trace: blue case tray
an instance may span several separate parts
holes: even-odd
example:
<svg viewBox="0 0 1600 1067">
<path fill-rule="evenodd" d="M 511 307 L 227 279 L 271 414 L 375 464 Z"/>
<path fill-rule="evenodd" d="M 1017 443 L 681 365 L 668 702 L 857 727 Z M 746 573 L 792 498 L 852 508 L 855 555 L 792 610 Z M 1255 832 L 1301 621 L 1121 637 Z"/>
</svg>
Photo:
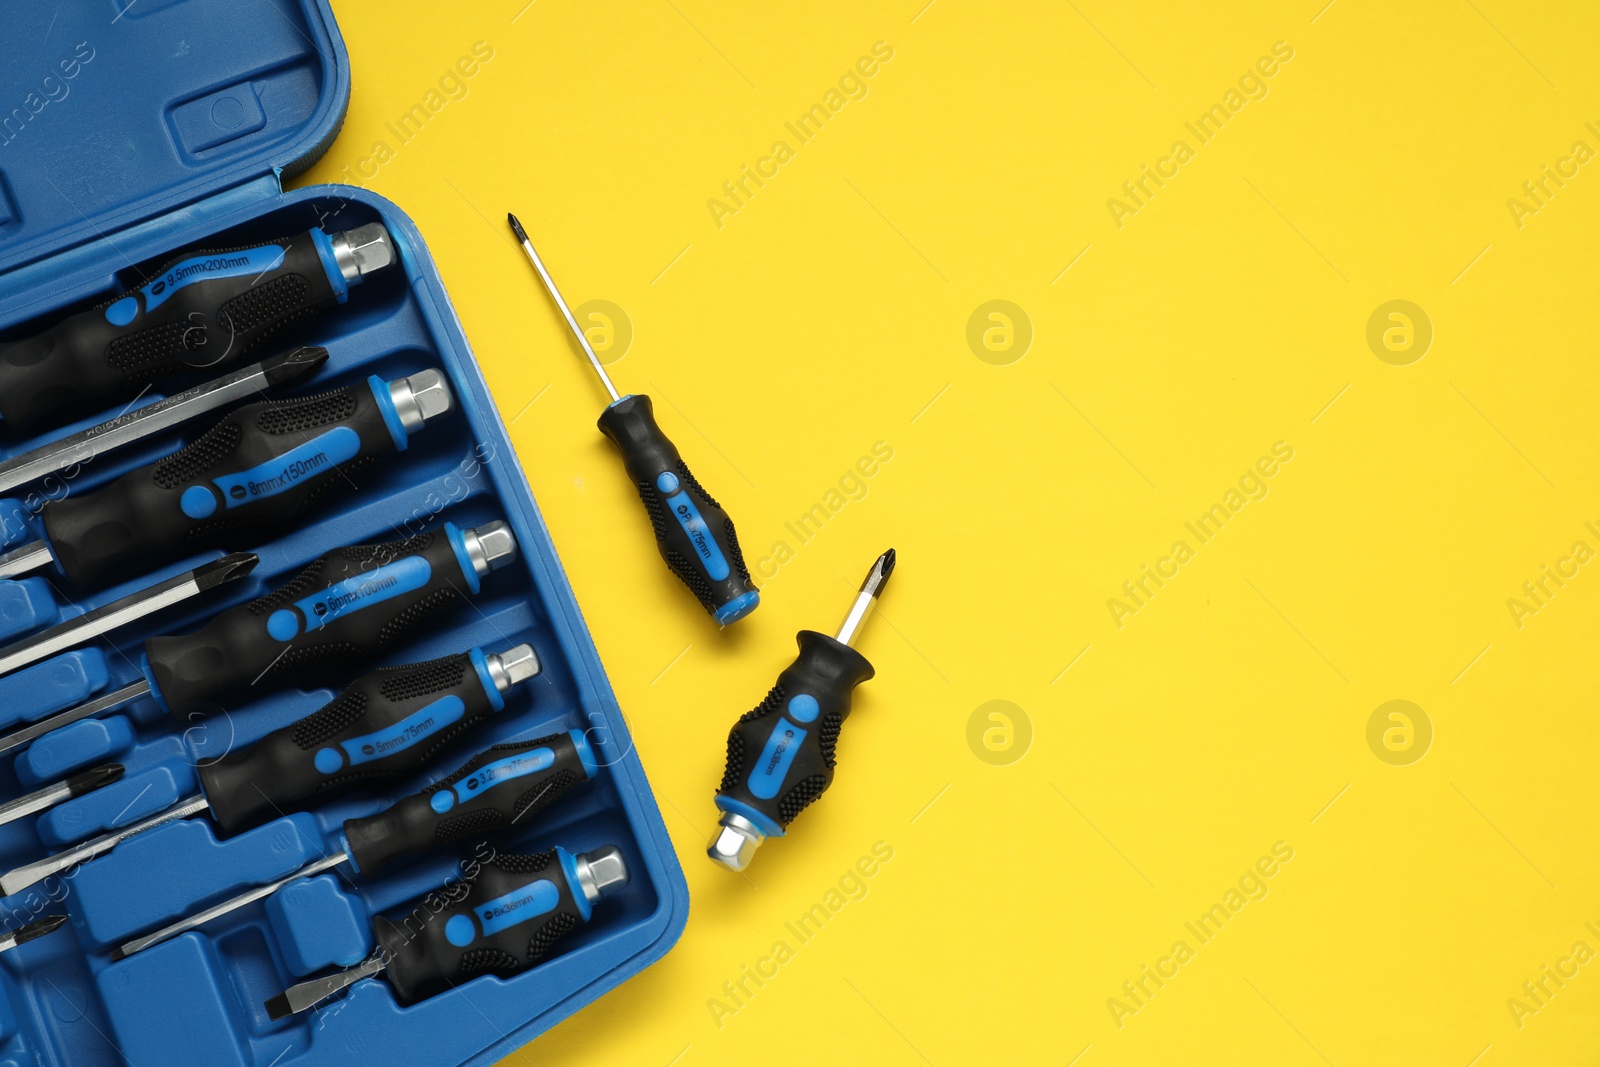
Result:
<svg viewBox="0 0 1600 1067">
<path fill-rule="evenodd" d="M 424 775 L 382 795 L 360 794 L 221 840 L 204 816 L 146 833 L 77 871 L 0 901 L 0 925 L 67 910 L 71 926 L 0 956 L 0 1066 L 301 1067 L 365 1062 L 443 1067 L 492 1063 L 665 954 L 687 923 L 688 891 L 630 737 L 530 490 L 420 233 L 392 203 L 358 188 L 325 185 L 283 193 L 279 176 L 310 164 L 337 132 L 349 94 L 348 61 L 326 0 L 66 0 L 60 6 L 12 11 L 0 48 L 0 108 L 16 101 L 28 117 L 0 115 L 0 338 L 12 339 L 138 284 L 144 270 L 187 248 L 244 244 L 321 226 L 332 231 L 381 220 L 396 240 L 402 261 L 352 291 L 349 302 L 274 338 L 262 355 L 304 342 L 329 348 L 329 364 L 289 396 L 442 366 L 461 401 L 456 414 L 416 437 L 405 456 L 366 473 L 353 503 L 257 550 L 262 562 L 248 580 L 0 682 L 0 730 L 135 681 L 138 645 L 151 634 L 188 631 L 218 611 L 272 590 L 322 552 L 351 543 L 392 540 L 451 521 L 464 528 L 504 517 L 523 550 L 517 563 L 489 577 L 476 606 L 448 614 L 382 664 L 415 662 L 481 645 L 494 652 L 526 640 L 536 647 L 545 671 L 510 695 L 507 710 L 460 741 Z M 403 1010 L 384 981 L 365 981 L 314 1012 L 271 1023 L 262 1002 L 296 980 L 360 960 L 370 950 L 370 916 L 401 913 L 456 872 L 469 844 L 366 881 L 325 875 L 114 965 L 108 951 L 128 936 L 288 872 L 332 848 L 343 820 L 372 812 L 446 774 L 487 745 L 573 728 L 586 730 L 605 767 L 599 778 L 496 847 L 507 852 L 620 845 L 634 877 L 543 964 L 512 979 L 482 978 Z M 127 765 L 125 780 L 0 830 L 0 867 L 7 868 L 148 815 L 196 792 L 194 764 L 306 715 L 333 697 L 332 689 L 285 689 L 175 735 L 151 701 L 55 732 L 0 762 L 0 799 L 110 759 Z M 213 418 L 93 463 L 69 487 L 84 492 L 193 440 Z M 78 601 L 87 610 L 221 553 L 194 556 Z M 27 441 L 0 434 L 0 451 L 10 455 L 106 418 L 107 412 Z"/>
</svg>

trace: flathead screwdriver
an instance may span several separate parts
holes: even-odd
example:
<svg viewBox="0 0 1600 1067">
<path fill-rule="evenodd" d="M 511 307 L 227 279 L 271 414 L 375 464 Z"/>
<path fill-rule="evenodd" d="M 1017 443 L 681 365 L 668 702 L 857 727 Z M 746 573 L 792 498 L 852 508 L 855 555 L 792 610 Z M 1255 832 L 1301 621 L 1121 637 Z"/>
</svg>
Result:
<svg viewBox="0 0 1600 1067">
<path fill-rule="evenodd" d="M 208 812 L 221 831 L 230 835 L 350 791 L 391 781 L 419 770 L 443 748 L 503 710 L 510 690 L 540 673 L 539 659 L 531 646 L 523 644 L 492 655 L 480 649 L 423 663 L 379 669 L 357 680 L 317 712 L 213 761 L 196 760 L 202 792 L 165 810 L 42 859 L 21 865 L 0 877 L 0 895 L 11 895 L 52 875 L 91 861 L 130 839 L 171 822 Z M 10 806 L 0 807 L 0 823 L 7 822 Z"/>
<path fill-rule="evenodd" d="M 381 223 L 372 223 L 332 234 L 319 228 L 252 246 L 186 252 L 159 268 L 145 285 L 63 319 L 37 335 L 0 345 L 0 421 L 13 432 L 28 433 L 69 413 L 118 395 L 131 396 L 146 384 L 173 376 L 237 365 L 264 340 L 292 323 L 346 301 L 350 289 L 397 259 L 391 237 Z"/>
<path fill-rule="evenodd" d="M 362 964 L 330 976 L 299 983 L 265 1002 L 269 1017 L 277 1020 L 309 1009 L 363 979 L 385 974 L 402 1006 L 457 988 L 461 983 L 488 973 L 506 979 L 543 961 L 563 935 L 591 919 L 595 903 L 626 888 L 631 876 L 620 849 L 610 845 L 575 855 L 559 847 L 541 854 L 497 856 L 480 865 L 464 899 L 443 910 L 419 907 L 399 923 L 379 915 L 373 921 L 375 952 Z"/>
<path fill-rule="evenodd" d="M 722 812 L 719 831 L 707 850 L 711 859 L 732 870 L 743 871 L 766 838 L 784 836 L 788 824 L 830 786 L 835 774 L 836 742 L 842 722 L 850 714 L 853 689 L 875 675 L 874 667 L 853 646 L 894 569 L 897 556 L 892 548 L 876 560 L 834 637 L 803 629 L 797 636 L 800 652 L 795 662 L 782 672 L 764 700 L 740 719 L 729 733 L 725 774 L 714 802 Z"/>
<path fill-rule="evenodd" d="M 674 445 L 656 422 L 650 397 L 643 395 L 619 394 L 516 216 L 507 214 L 512 229 L 612 400 L 598 422 L 600 430 L 618 446 L 627 470 L 646 507 L 662 558 L 721 626 L 727 626 L 753 612 L 759 603 L 759 594 L 751 580 L 731 518 L 694 478 Z"/>
<path fill-rule="evenodd" d="M 599 773 L 592 747 L 580 731 L 572 730 L 529 741 L 496 745 L 484 751 L 448 777 L 374 815 L 344 822 L 340 849 L 289 874 L 120 946 L 111 955 L 116 961 L 208 923 L 239 908 L 267 897 L 291 882 L 348 864 L 355 873 L 368 877 L 402 859 L 424 854 L 449 842 L 528 825 L 552 803 Z"/>
<path fill-rule="evenodd" d="M 147 695 L 170 713 L 179 728 L 220 710 L 213 702 L 217 697 L 269 684 L 283 684 L 316 665 L 349 662 L 378 655 L 431 615 L 478 595 L 483 577 L 516 558 L 517 546 L 508 524 L 496 521 L 466 532 L 452 525 L 393 543 L 351 546 L 325 554 L 274 593 L 223 612 L 192 634 L 151 638 L 144 643 L 140 667 L 144 678 L 120 689 L 0 737 L 0 752 L 8 751 L 73 722 L 106 713 Z"/>
<path fill-rule="evenodd" d="M 240 536 L 259 542 L 335 494 L 356 488 L 351 474 L 408 448 L 410 436 L 454 408 L 453 394 L 441 371 L 429 369 L 391 382 L 372 376 L 365 383 L 307 397 L 251 404 L 231 413 L 187 447 L 154 464 L 130 472 L 98 490 L 51 501 L 40 510 L 45 537 L 0 556 L 0 578 L 9 578 L 55 563 L 70 582 L 83 588 L 138 560 L 164 556 Z"/>
</svg>

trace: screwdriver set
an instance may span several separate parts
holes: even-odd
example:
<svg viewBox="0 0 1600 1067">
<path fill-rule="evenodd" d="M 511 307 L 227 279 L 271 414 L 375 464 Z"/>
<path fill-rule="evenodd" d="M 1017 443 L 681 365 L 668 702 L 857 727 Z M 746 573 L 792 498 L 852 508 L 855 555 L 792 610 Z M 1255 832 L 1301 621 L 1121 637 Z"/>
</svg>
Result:
<svg viewBox="0 0 1600 1067">
<path fill-rule="evenodd" d="M 665 954 L 687 923 L 687 887 L 619 708 L 501 420 L 420 233 L 395 205 L 352 186 L 282 187 L 332 143 L 351 92 L 348 60 L 327 0 L 219 0 L 207 5 L 121 1 L 16 13 L 0 46 L 0 95 L 22 99 L 45 41 L 86 42 L 94 61 L 73 84 L 73 99 L 30 126 L 0 160 L 0 1067 L 329 1067 L 357 1062 L 472 1067 L 493 1063 Z M 631 481 L 650 480 L 660 550 L 719 624 L 733 623 L 758 600 L 727 522 L 635 399 L 601 425 L 623 449 Z"/>
</svg>

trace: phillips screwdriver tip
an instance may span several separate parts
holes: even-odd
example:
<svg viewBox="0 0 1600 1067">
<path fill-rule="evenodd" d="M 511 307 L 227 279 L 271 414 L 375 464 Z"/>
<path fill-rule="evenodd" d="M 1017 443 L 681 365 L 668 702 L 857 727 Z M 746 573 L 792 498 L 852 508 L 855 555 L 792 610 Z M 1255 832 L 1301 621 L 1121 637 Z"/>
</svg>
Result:
<svg viewBox="0 0 1600 1067">
<path fill-rule="evenodd" d="M 48 916 L 18 929 L 13 936 L 11 948 L 44 936 L 59 928 L 68 921 L 68 916 L 63 914 Z"/>
<path fill-rule="evenodd" d="M 511 227 L 518 240 L 526 243 L 529 239 L 522 225 L 516 216 L 512 213 L 508 212 L 507 217 Z"/>
<path fill-rule="evenodd" d="M 207 591 L 218 586 L 240 579 L 250 574 L 260 562 L 260 557 L 252 553 L 234 553 L 222 557 L 215 561 L 195 569 L 193 575 L 197 588 L 201 591 Z"/>
</svg>

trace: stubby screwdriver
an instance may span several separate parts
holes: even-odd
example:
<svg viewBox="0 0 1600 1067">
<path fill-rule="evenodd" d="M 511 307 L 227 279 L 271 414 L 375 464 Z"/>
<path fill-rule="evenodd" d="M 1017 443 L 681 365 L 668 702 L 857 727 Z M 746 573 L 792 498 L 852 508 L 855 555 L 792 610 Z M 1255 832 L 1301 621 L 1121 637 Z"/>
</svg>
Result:
<svg viewBox="0 0 1600 1067">
<path fill-rule="evenodd" d="M 355 873 L 366 877 L 402 859 L 419 855 L 450 842 L 527 825 L 552 803 L 599 773 L 592 748 L 581 731 L 573 730 L 530 741 L 497 745 L 485 750 L 450 776 L 372 816 L 348 820 L 342 825 L 342 848 L 287 875 L 120 946 L 111 957 L 116 961 L 210 922 L 219 917 L 271 895 L 289 883 L 348 863 Z"/>
<path fill-rule="evenodd" d="M 349 289 L 396 260 L 393 243 L 383 224 L 373 223 L 331 235 L 317 227 L 300 234 L 252 246 L 185 253 L 164 266 L 142 287 L 66 318 L 33 337 L 0 346 L 0 420 L 13 431 L 27 433 L 52 420 L 114 395 L 133 396 L 143 385 L 175 375 L 237 365 L 265 339 L 294 322 L 347 300 Z"/>
<path fill-rule="evenodd" d="M 453 396 L 441 371 L 429 369 L 388 383 L 375 375 L 364 383 L 304 398 L 256 403 L 235 411 L 187 447 L 154 464 L 129 473 L 97 491 L 49 502 L 40 512 L 46 537 L 0 556 L 0 578 L 10 578 L 54 562 L 71 582 L 81 587 L 93 584 L 134 561 L 199 548 L 223 538 L 245 536 L 258 542 L 335 493 L 355 488 L 351 474 L 408 448 L 410 435 L 453 410 Z"/>
<path fill-rule="evenodd" d="M 788 824 L 828 788 L 835 774 L 835 746 L 842 722 L 850 714 L 853 689 L 874 676 L 874 667 L 852 647 L 896 564 L 893 548 L 876 560 L 835 637 L 804 629 L 798 634 L 799 655 L 757 707 L 744 715 L 729 733 L 725 775 L 714 802 L 722 812 L 719 831 L 707 850 L 712 860 L 734 871 L 743 871 L 766 838 L 784 836 Z"/>
<path fill-rule="evenodd" d="M 349 662 L 378 655 L 431 615 L 479 594 L 482 577 L 514 560 L 518 548 L 507 523 L 496 521 L 466 532 L 447 522 L 443 529 L 388 544 L 351 546 L 323 555 L 277 591 L 221 613 L 193 634 L 150 638 L 145 642 L 139 681 L 0 737 L 0 752 L 8 751 L 71 723 L 106 713 L 142 697 L 151 696 L 182 726 L 218 710 L 212 702 L 216 697 L 268 683 L 285 683 L 309 667 L 332 662 Z"/>
<path fill-rule="evenodd" d="M 95 859 L 127 840 L 175 820 L 209 813 L 219 828 L 228 836 L 357 788 L 380 784 L 414 773 L 464 733 L 487 721 L 506 706 L 506 693 L 539 673 L 540 663 L 531 645 L 523 644 L 494 655 L 478 650 L 423 663 L 380 669 L 356 681 L 322 709 L 214 762 L 196 760 L 202 793 L 148 817 L 42 859 L 22 865 L 0 876 L 0 895 L 10 895 L 53 875 Z M 0 823 L 7 821 L 8 806 L 0 807 Z"/>
<path fill-rule="evenodd" d="M 720 625 L 725 627 L 753 612 L 760 601 L 741 551 L 733 522 L 720 505 L 703 490 L 654 418 L 652 402 L 647 395 L 619 394 L 516 216 L 507 214 L 512 229 L 613 401 L 599 419 L 599 429 L 619 447 L 625 466 L 644 503 L 663 559 Z"/>
<path fill-rule="evenodd" d="M 372 921 L 376 951 L 359 966 L 333 975 L 300 983 L 264 1003 L 274 1021 L 309 1009 L 363 979 L 385 973 L 401 1005 L 409 1005 L 487 973 L 506 979 L 543 961 L 563 935 L 590 920 L 595 904 L 627 886 L 631 875 L 619 849 L 609 845 L 576 856 L 559 847 L 536 855 L 499 855 L 481 865 L 465 898 L 457 906 L 413 916 L 399 923 L 381 916 Z"/>
</svg>

